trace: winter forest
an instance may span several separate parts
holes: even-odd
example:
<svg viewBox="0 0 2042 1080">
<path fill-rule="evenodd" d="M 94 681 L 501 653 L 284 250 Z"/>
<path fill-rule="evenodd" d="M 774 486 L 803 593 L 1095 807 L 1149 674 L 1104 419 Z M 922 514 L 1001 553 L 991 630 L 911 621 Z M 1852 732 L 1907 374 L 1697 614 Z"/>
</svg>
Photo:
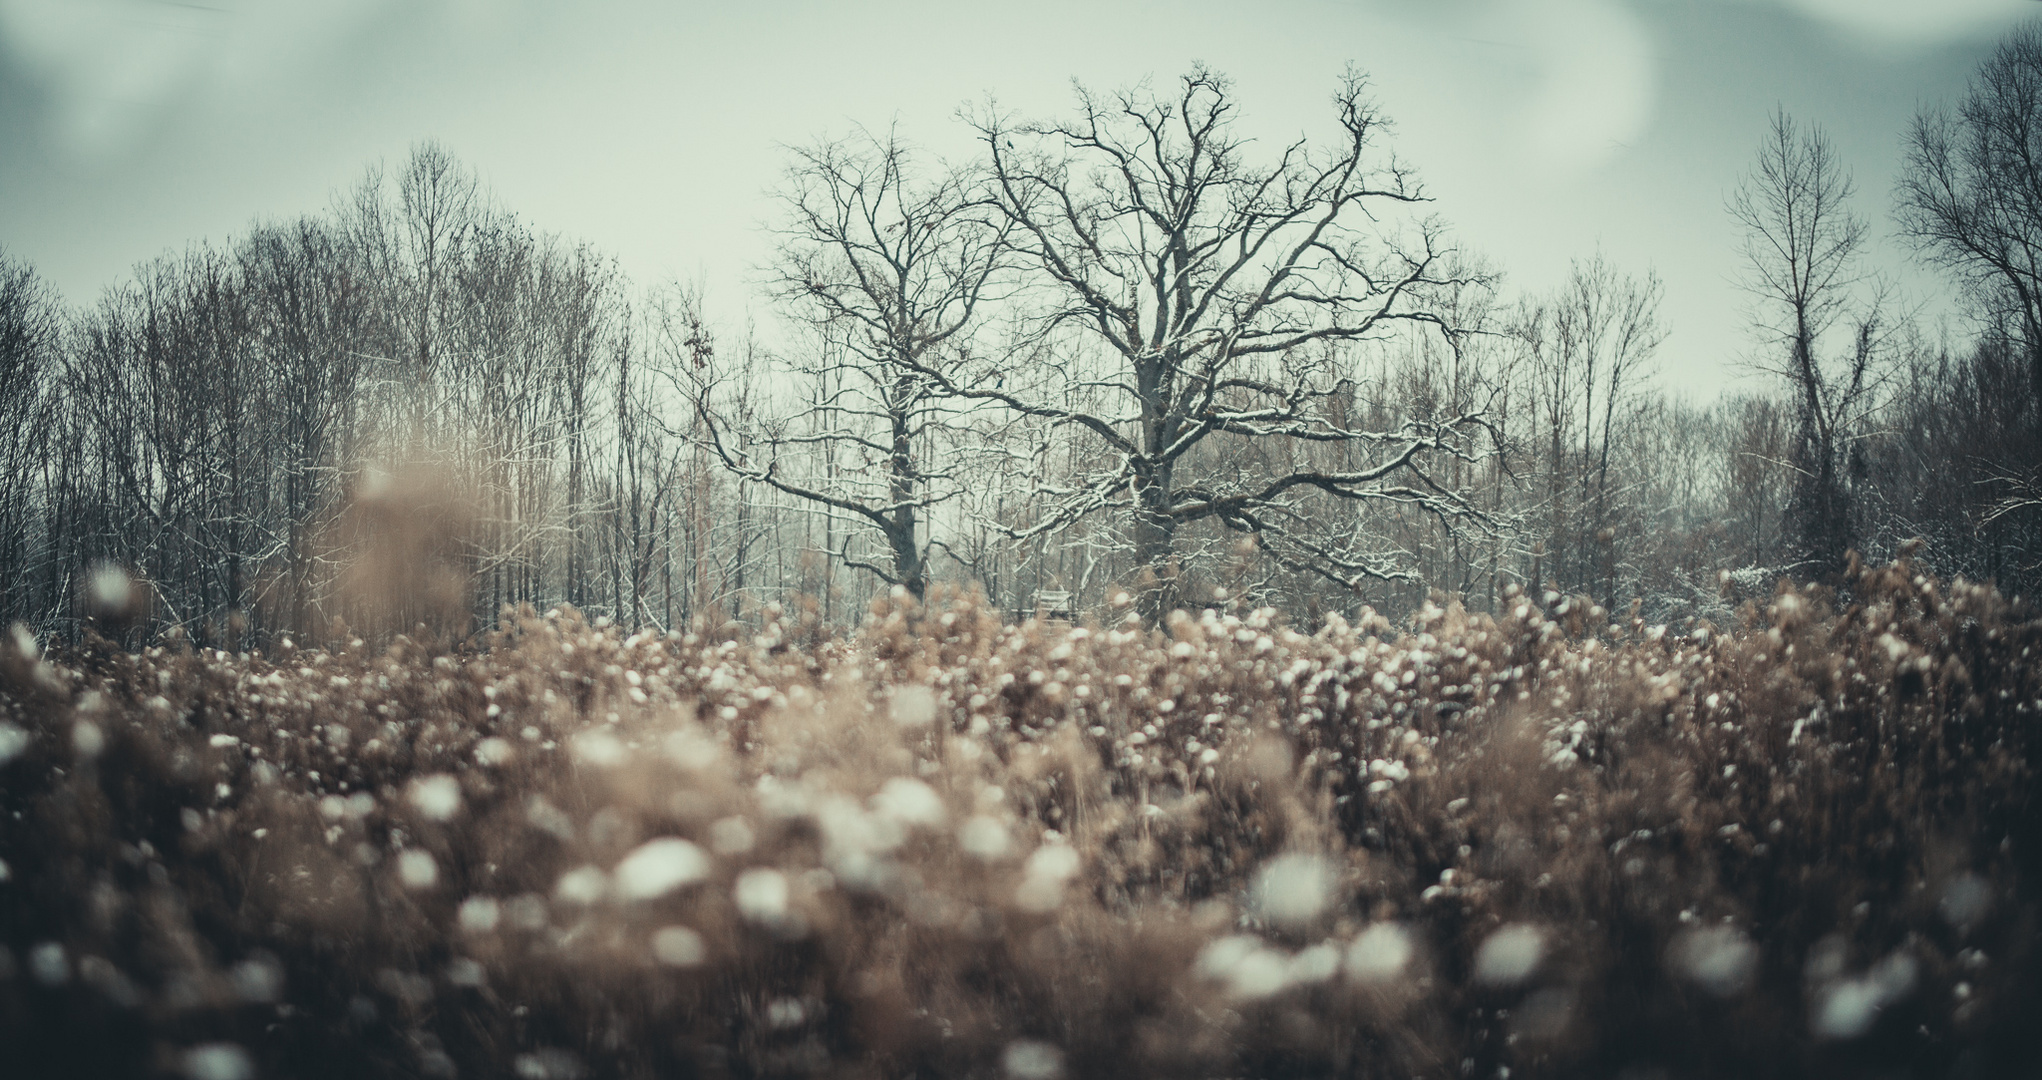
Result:
<svg viewBox="0 0 2042 1080">
<path fill-rule="evenodd" d="M 692 288 L 628 282 L 601 250 L 519 217 L 438 143 L 362 173 L 326 209 L 165 253 L 78 310 L 57 303 L 29 265 L 6 263 L 0 330 L 2 618 L 73 637 L 101 568 L 136 575 L 139 634 L 173 628 L 224 647 L 346 626 L 409 628 L 419 611 L 360 611 L 345 587 L 367 533 L 401 524 L 422 563 L 445 571 L 476 630 L 508 604 L 571 605 L 636 626 L 720 625 L 772 602 L 813 604 L 823 622 L 854 625 L 876 591 L 977 587 L 1002 611 L 1104 611 L 1123 593 L 1148 615 L 1231 597 L 1314 622 L 1325 613 L 1408 612 L 1437 592 L 1492 611 L 1507 586 L 1584 595 L 1657 621 L 1717 618 L 1782 581 L 1834 582 L 1850 552 L 1881 560 L 1917 537 L 1924 567 L 2029 593 L 2041 567 L 2042 281 L 2029 146 L 2042 45 L 2030 32 L 2007 42 L 1965 100 L 1926 110 L 1906 133 L 1906 175 L 1897 192 L 1861 192 L 1814 117 L 1772 115 L 1725 210 L 1740 232 L 1753 364 L 1771 377 L 1710 401 L 1672 395 L 1655 383 L 1663 288 L 1652 271 L 1585 254 L 1551 293 L 1515 293 L 1394 151 L 1362 76 L 1350 73 L 1306 139 L 1273 146 L 1237 134 L 1240 94 L 1215 71 L 1078 97 L 1064 115 L 967 112 L 981 154 L 953 164 L 916 152 L 910 132 L 877 129 L 790 149 L 777 189 L 776 256 L 755 284 L 770 327 L 710 325 Z M 1863 261 L 1869 237 L 1896 229 L 1970 314 L 1959 328 L 1925 326 Z"/>
<path fill-rule="evenodd" d="M 968 102 L 944 135 L 874 118 L 779 148 L 763 223 L 771 254 L 741 280 L 634 281 L 611 252 L 522 215 L 447 140 L 335 179 L 330 202 L 169 249 L 82 300 L 0 249 L 0 1064 L 8 1077 L 496 1077 L 1418 1077 L 1471 1080 L 2028 1075 L 2042 1005 L 2042 249 L 2042 22 L 1999 37 L 1957 95 L 1915 108 L 1890 186 L 1864 184 L 1822 116 L 1780 105 L 1738 119 L 1749 150 L 1715 208 L 1743 306 L 1735 378 L 1701 396 L 1672 378 L 1668 280 L 1590 239 L 1549 286 L 1524 287 L 1430 188 L 1362 68 L 1329 73 L 1319 111 L 1263 127 L 1256 85 L 1202 64 L 1113 87 L 1077 82 L 1056 109 Z"/>
</svg>

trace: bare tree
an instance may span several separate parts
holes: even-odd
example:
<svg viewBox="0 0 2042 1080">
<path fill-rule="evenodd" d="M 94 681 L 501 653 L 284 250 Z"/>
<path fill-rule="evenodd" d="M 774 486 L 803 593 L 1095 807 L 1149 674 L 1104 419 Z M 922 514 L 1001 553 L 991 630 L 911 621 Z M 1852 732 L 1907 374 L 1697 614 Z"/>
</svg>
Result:
<svg viewBox="0 0 2042 1080">
<path fill-rule="evenodd" d="M 682 486 L 681 447 L 667 441 L 654 418 L 653 387 L 636 356 L 634 339 L 627 334 L 614 343 L 616 465 L 608 534 L 612 565 L 619 569 L 614 608 L 636 622 L 672 625 L 671 603 L 655 609 L 650 602 L 663 553 L 660 537 L 662 523 L 669 520 Z M 664 552 L 669 566 L 672 553 Z M 671 593 L 670 573 L 666 592 Z"/>
<path fill-rule="evenodd" d="M 197 245 L 180 256 L 166 256 L 138 269 L 135 282 L 110 290 L 83 320 L 81 341 L 68 358 L 67 383 L 78 390 L 75 406 L 88 415 L 117 531 L 94 546 L 93 556 L 113 558 L 144 571 L 168 620 L 194 633 L 238 603 L 233 536 L 243 522 L 232 504 L 245 476 L 238 419 L 249 393 L 248 308 L 231 260 L 217 250 Z"/>
<path fill-rule="evenodd" d="M 654 293 L 649 302 L 651 349 L 647 359 L 659 379 L 689 407 L 682 424 L 642 414 L 637 419 L 654 423 L 691 452 L 687 461 L 674 460 L 672 511 L 681 519 L 686 581 L 680 618 L 712 627 L 741 615 L 746 599 L 758 588 L 778 589 L 779 580 L 760 580 L 761 542 L 776 522 L 778 506 L 766 506 L 762 493 L 777 491 L 742 465 L 752 458 L 754 433 L 769 439 L 779 436 L 763 351 L 749 334 L 728 356 L 719 348 L 703 314 L 699 291 L 675 287 Z M 726 427 L 718 422 L 718 416 L 740 419 Z"/>
<path fill-rule="evenodd" d="M 931 534 L 927 514 L 958 494 L 961 476 L 954 461 L 932 461 L 931 454 L 962 421 L 959 399 L 947 390 L 954 371 L 949 343 L 970 331 L 981 305 L 991 299 L 1004 250 L 1003 235 L 961 174 L 936 169 L 921 175 L 913 152 L 894 135 L 862 134 L 797 150 L 780 197 L 786 214 L 769 285 L 807 327 L 812 347 L 783 359 L 784 367 L 807 396 L 768 424 L 743 416 L 705 393 L 711 382 L 694 380 L 703 436 L 723 464 L 741 476 L 822 508 L 832 520 L 877 533 L 887 551 L 883 562 L 854 556 L 848 534 L 831 555 L 921 597 L 926 589 Z"/>
<path fill-rule="evenodd" d="M 34 570 L 51 554 L 38 523 L 49 489 L 45 472 L 51 461 L 52 411 L 57 403 L 62 324 L 61 308 L 53 292 L 31 268 L 0 253 L 0 564 L 12 569 L 0 577 L 0 622 L 19 618 L 42 619 L 50 615 L 35 595 Z"/>
<path fill-rule="evenodd" d="M 2024 351 L 2031 393 L 2042 404 L 2042 27 L 2029 26 L 2012 33 L 1983 65 L 1958 110 L 1927 109 L 1917 115 L 1907 137 L 1907 156 L 1896 190 L 1899 226 L 1923 256 L 1959 274 L 1987 322 L 2003 325 Z M 2042 433 L 2042 408 L 2038 408 L 2033 422 Z"/>
<path fill-rule="evenodd" d="M 253 425 L 260 434 L 274 487 L 250 545 L 251 561 L 281 565 L 284 569 L 266 588 L 265 614 L 274 629 L 310 633 L 324 582 L 315 580 L 314 535 L 339 508 L 344 495 L 343 475 L 361 451 L 361 387 L 367 365 L 360 346 L 375 335 L 375 300 L 360 249 L 347 242 L 346 233 L 308 216 L 289 223 L 255 229 L 240 248 L 241 274 L 251 294 L 253 333 L 270 383 Z"/>
<path fill-rule="evenodd" d="M 1026 418 L 1094 440 L 1099 452 L 1062 482 L 1042 484 L 1043 510 L 1020 536 L 1057 532 L 1104 511 L 1125 517 L 1124 543 L 1143 579 L 1141 605 L 1151 616 L 1175 602 L 1171 585 L 1184 526 L 1209 521 L 1249 534 L 1264 553 L 1354 589 L 1369 581 L 1408 577 L 1411 571 L 1373 541 L 1367 521 L 1309 506 L 1308 495 L 1361 506 L 1406 507 L 1458 522 L 1478 517 L 1467 499 L 1432 473 L 1431 461 L 1470 453 L 1457 431 L 1480 423 L 1478 415 L 1410 416 L 1389 429 L 1343 424 L 1328 407 L 1350 378 L 1351 346 L 1416 328 L 1458 345 L 1458 330 L 1438 313 L 1441 292 L 1468 284 L 1436 219 L 1407 220 L 1406 210 L 1426 199 L 1408 168 L 1376 147 L 1384 121 L 1351 71 L 1334 96 L 1336 135 L 1321 147 L 1299 137 L 1264 165 L 1250 160 L 1250 140 L 1237 130 L 1231 86 L 1219 75 L 1196 68 L 1167 96 L 1144 87 L 1105 96 L 1079 88 L 1076 116 L 1060 121 L 1018 122 L 990 105 L 971 118 L 986 148 L 992 198 L 1044 308 L 1030 350 L 975 369 L 970 381 L 929 364 L 918 369 L 960 396 L 998 402 Z M 1277 441 L 1341 449 L 1330 457 L 1271 451 Z"/>
<path fill-rule="evenodd" d="M 1866 283 L 1859 259 L 1868 227 L 1848 206 L 1855 184 L 1820 127 L 1802 127 L 1780 109 L 1758 151 L 1754 168 L 1729 199 L 1727 209 L 1745 230 L 1743 287 L 1754 297 L 1753 322 L 1767 344 L 1756 365 L 1783 378 L 1793 392 L 1798 437 L 1793 466 L 1798 473 L 1795 513 L 1806 563 L 1823 575 L 1835 572 L 1856 535 L 1845 472 L 1850 429 L 1868 412 L 1879 361 L 1889 332 L 1881 293 L 1861 299 L 1858 288 Z M 1827 334 L 1841 324 L 1848 333 L 1842 348 L 1830 349 Z"/>
<path fill-rule="evenodd" d="M 437 374 L 435 320 L 451 262 L 459 259 L 459 247 L 477 210 L 477 185 L 474 175 L 435 140 L 415 145 L 398 180 L 400 236 L 412 295 L 401 316 L 408 331 L 417 377 L 422 387 L 430 387 Z"/>
<path fill-rule="evenodd" d="M 2028 472 L 2042 459 L 2042 438 L 2033 421 L 2034 399 L 2028 375 L 2027 352 L 2014 337 L 1989 334 L 1975 342 L 1931 348 L 1917 343 L 1907 353 L 1881 415 L 1882 437 L 1873 444 L 1868 503 L 1876 499 L 1875 538 L 1886 551 L 1916 539 L 1925 541 L 1920 556 L 1938 571 L 1996 583 L 2002 593 L 2031 595 L 2042 582 L 2042 498 Z"/>
<path fill-rule="evenodd" d="M 1612 460 L 1653 358 L 1667 333 L 1656 312 L 1664 289 L 1655 272 L 1641 279 L 1616 269 L 1599 251 L 1591 260 L 1574 262 L 1568 281 L 1551 296 L 1521 309 L 1515 334 L 1526 355 L 1541 433 L 1536 446 L 1544 457 L 1544 570 L 1565 589 L 1593 589 L 1607 606 L 1615 603 L 1619 520 L 1625 508 L 1612 483 Z"/>
</svg>

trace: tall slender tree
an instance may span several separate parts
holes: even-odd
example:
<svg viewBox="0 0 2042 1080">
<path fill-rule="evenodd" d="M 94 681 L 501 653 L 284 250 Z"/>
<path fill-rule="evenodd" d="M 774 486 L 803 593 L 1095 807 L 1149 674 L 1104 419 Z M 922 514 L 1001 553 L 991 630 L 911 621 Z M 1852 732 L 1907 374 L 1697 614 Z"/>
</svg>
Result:
<svg viewBox="0 0 2042 1080">
<path fill-rule="evenodd" d="M 1753 299 L 1752 319 L 1763 342 L 1756 365 L 1782 378 L 1791 391 L 1798 436 L 1792 463 L 1798 474 L 1794 506 L 1802 566 L 1818 576 L 1834 576 L 1857 537 L 1847 473 L 1852 428 L 1867 414 L 1890 329 L 1882 293 L 1866 278 L 1861 259 L 1868 226 L 1849 206 L 1855 184 L 1820 127 L 1799 125 L 1783 109 L 1775 112 L 1751 171 L 1728 200 L 1728 211 L 1743 229 L 1743 286 Z M 1831 342 L 1831 331 L 1842 329 L 1842 344 Z"/>
<path fill-rule="evenodd" d="M 49 557 L 47 528 L 61 523 L 42 521 L 47 508 L 50 443 L 59 387 L 58 368 L 61 358 L 62 310 L 53 291 L 28 265 L 14 261 L 0 249 L 0 566 L 11 568 L 0 576 L 0 621 L 27 616 L 42 620 L 53 613 L 37 609 L 33 568 Z"/>
<path fill-rule="evenodd" d="M 979 310 L 999 292 L 1006 236 L 967 176 L 935 166 L 924 171 L 915 153 L 893 134 L 861 134 L 796 150 L 780 198 L 785 214 L 768 285 L 807 328 L 806 343 L 781 361 L 806 395 L 768 425 L 746 419 L 713 398 L 713 381 L 697 378 L 695 397 L 708 446 L 736 474 L 821 508 L 835 523 L 877 534 L 886 554 L 877 561 L 854 554 L 848 539 L 830 555 L 922 597 L 927 587 L 932 510 L 959 495 L 963 481 L 956 434 L 965 424 L 966 402 L 950 391 L 959 341 L 972 332 Z M 712 366 L 684 369 L 713 376 Z"/>
<path fill-rule="evenodd" d="M 1545 571 L 1565 588 L 1591 590 L 1608 606 L 1616 603 L 1617 540 L 1624 508 L 1613 480 L 1612 464 L 1623 471 L 1619 444 L 1655 354 L 1667 334 L 1657 312 L 1664 288 L 1655 272 L 1640 278 L 1620 271 L 1599 252 L 1591 260 L 1574 262 L 1568 281 L 1550 296 L 1521 308 L 1514 334 L 1525 352 L 1543 434 L 1545 476 L 1542 538 Z"/>
</svg>

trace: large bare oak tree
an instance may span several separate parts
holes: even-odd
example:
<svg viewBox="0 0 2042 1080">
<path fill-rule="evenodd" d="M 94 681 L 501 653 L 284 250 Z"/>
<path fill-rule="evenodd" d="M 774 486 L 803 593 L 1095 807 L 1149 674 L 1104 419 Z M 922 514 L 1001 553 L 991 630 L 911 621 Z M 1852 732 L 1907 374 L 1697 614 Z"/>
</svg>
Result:
<svg viewBox="0 0 2042 1080">
<path fill-rule="evenodd" d="M 1041 309 L 1030 345 L 1017 362 L 1012 353 L 968 383 L 930 364 L 924 373 L 961 396 L 995 401 L 1050 428 L 1084 432 L 1103 449 L 1078 475 L 1042 485 L 1045 501 L 1025 533 L 1055 532 L 1104 511 L 1119 515 L 1122 542 L 1145 580 L 1141 606 L 1152 615 L 1175 602 L 1171 583 L 1183 527 L 1208 520 L 1248 534 L 1277 561 L 1352 586 L 1405 574 L 1394 555 L 1377 546 L 1352 505 L 1398 505 L 1462 523 L 1478 517 L 1470 503 L 1433 473 L 1436 458 L 1475 453 L 1463 430 L 1480 425 L 1479 415 L 1412 416 L 1390 429 L 1350 424 L 1337 405 L 1352 388 L 1357 344 L 1415 330 L 1439 334 L 1458 347 L 1460 330 L 1440 315 L 1445 291 L 1482 283 L 1461 270 L 1437 220 L 1415 213 L 1426 197 L 1409 168 L 1378 145 L 1386 123 L 1355 72 L 1344 77 L 1335 95 L 1332 137 L 1316 142 L 1301 137 L 1263 156 L 1237 125 L 1235 97 L 1223 76 L 1196 68 L 1165 94 L 1145 86 L 1109 95 L 1078 89 L 1076 114 L 1061 120 L 1019 121 L 990 104 L 970 117 L 985 147 L 990 193 Z"/>
</svg>

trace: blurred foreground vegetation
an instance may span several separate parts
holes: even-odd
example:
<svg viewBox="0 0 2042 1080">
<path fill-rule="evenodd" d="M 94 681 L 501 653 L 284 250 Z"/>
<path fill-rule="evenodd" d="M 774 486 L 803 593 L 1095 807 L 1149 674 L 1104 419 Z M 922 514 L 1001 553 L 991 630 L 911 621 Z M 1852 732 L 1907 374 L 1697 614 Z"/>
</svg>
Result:
<svg viewBox="0 0 2042 1080">
<path fill-rule="evenodd" d="M 1301 634 L 1264 609 L 1174 614 L 1163 627 L 1007 623 L 974 596 L 882 601 L 857 637 L 835 639 L 812 612 L 771 610 L 739 639 L 629 631 L 565 611 L 512 611 L 485 641 L 449 648 L 403 637 L 381 652 L 350 638 L 238 656 L 173 641 L 132 655 L 100 642 L 46 657 L 17 632 L 0 675 L 0 1037 L 12 1076 L 903 1076 L 2009 1076 L 2025 1070 L 2042 1010 L 2042 815 L 2034 811 L 2042 622 L 1987 588 L 1925 578 L 1904 562 L 1853 573 L 1845 611 L 1817 592 L 1784 591 L 1731 627 L 1672 632 L 1574 598 L 1517 596 L 1497 617 L 1430 605 L 1398 628 L 1372 615 Z"/>
</svg>

